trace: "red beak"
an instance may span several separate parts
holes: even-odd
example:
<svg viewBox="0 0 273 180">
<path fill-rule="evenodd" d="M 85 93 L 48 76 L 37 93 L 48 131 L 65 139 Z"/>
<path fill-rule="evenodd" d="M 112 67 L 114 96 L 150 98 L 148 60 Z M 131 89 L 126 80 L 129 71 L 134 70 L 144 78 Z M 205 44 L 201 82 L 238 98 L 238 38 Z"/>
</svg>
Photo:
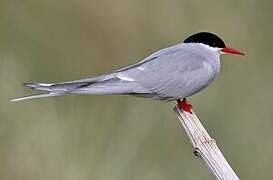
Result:
<svg viewBox="0 0 273 180">
<path fill-rule="evenodd" d="M 227 48 L 224 48 L 220 51 L 231 54 L 240 55 L 244 56 L 246 54 L 244 53 L 243 53 L 237 50 L 230 47 L 225 47 Z"/>
</svg>

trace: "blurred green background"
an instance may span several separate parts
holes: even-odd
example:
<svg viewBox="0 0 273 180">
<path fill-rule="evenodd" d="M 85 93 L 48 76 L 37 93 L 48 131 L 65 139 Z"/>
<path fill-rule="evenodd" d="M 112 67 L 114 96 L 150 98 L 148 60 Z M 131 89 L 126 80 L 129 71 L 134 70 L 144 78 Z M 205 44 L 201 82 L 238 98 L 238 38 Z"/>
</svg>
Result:
<svg viewBox="0 0 273 180">
<path fill-rule="evenodd" d="M 41 99 L 16 103 L 8 102 L 11 98 L 34 93 L 21 85 L 22 82 L 57 82 L 78 79 L 111 71 L 136 62 L 157 50 L 183 41 L 189 34 L 201 31 L 211 31 L 223 38 L 227 44 L 246 53 L 246 58 L 224 55 L 221 59 L 222 63 L 220 76 L 210 87 L 190 99 L 197 113 L 210 133 L 215 138 L 226 157 L 242 180 L 273 179 L 273 51 L 273 1 L 267 0 L 192 1 L 178 0 L 63 0 L 0 0 L 0 7 L 0 141 L 0 179 L 25 180 L 61 180 L 87 179 L 102 180 L 149 180 L 182 179 L 187 180 L 204 179 L 212 179 L 206 168 L 192 153 L 192 148 L 183 130 L 172 111 L 173 103 L 162 103 L 151 100 L 124 96 L 70 96 Z"/>
</svg>

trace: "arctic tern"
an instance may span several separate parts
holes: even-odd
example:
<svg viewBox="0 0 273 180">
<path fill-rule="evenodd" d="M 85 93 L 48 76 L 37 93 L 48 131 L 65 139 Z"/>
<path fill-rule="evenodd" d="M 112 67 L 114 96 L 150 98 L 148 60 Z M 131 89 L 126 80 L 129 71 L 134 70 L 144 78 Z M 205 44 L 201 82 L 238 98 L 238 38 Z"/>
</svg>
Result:
<svg viewBox="0 0 273 180">
<path fill-rule="evenodd" d="M 152 98 L 156 100 L 169 101 L 177 100 L 180 109 L 191 113 L 192 106 L 187 102 L 185 98 L 193 95 L 205 88 L 217 77 L 220 69 L 220 55 L 226 53 L 238 55 L 244 55 L 244 53 L 232 48 L 226 46 L 223 40 L 214 34 L 207 32 L 199 32 L 188 37 L 181 43 L 158 51 L 152 54 L 138 63 L 131 65 L 108 74 L 72 81 L 57 83 L 24 83 L 25 86 L 45 93 L 41 94 L 13 99 L 10 101 L 20 101 L 30 99 L 54 96 L 58 96 L 74 94 L 91 94 L 110 95 L 108 94 L 128 95 Z"/>
</svg>

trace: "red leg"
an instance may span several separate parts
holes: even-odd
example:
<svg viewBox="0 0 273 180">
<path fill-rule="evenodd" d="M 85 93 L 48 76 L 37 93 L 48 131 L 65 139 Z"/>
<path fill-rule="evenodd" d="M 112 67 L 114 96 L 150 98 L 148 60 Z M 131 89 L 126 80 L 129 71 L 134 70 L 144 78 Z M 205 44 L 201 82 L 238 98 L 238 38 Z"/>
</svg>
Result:
<svg viewBox="0 0 273 180">
<path fill-rule="evenodd" d="M 187 98 L 183 98 L 182 102 L 181 99 L 177 100 L 178 104 L 178 106 L 180 109 L 180 110 L 188 112 L 192 114 L 192 105 L 185 99 Z"/>
</svg>

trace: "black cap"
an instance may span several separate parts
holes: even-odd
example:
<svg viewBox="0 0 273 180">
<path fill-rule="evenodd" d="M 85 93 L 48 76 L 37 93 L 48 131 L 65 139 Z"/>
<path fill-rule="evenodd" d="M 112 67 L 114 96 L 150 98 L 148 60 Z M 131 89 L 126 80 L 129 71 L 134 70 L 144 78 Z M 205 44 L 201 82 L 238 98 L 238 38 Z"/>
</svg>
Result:
<svg viewBox="0 0 273 180">
<path fill-rule="evenodd" d="M 190 36 L 184 40 L 184 43 L 200 43 L 208 45 L 212 47 L 223 48 L 227 47 L 226 46 L 223 40 L 216 35 L 208 32 L 201 32 L 194 34 Z"/>
</svg>

